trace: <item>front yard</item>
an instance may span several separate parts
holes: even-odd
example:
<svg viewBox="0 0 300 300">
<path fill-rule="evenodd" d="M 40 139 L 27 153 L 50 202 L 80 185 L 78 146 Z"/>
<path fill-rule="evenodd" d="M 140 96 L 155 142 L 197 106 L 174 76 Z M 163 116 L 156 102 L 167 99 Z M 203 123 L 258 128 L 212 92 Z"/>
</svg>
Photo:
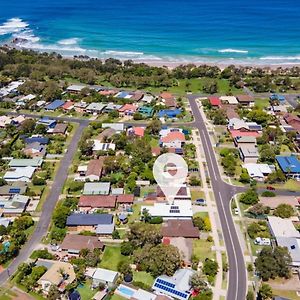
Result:
<svg viewBox="0 0 300 300">
<path fill-rule="evenodd" d="M 120 247 L 118 246 L 106 246 L 101 260 L 100 267 L 103 268 L 112 270 L 117 271 L 118 267 L 118 264 L 122 261 L 129 260 L 129 258 L 125 256 L 122 255 L 120 251 Z"/>
</svg>

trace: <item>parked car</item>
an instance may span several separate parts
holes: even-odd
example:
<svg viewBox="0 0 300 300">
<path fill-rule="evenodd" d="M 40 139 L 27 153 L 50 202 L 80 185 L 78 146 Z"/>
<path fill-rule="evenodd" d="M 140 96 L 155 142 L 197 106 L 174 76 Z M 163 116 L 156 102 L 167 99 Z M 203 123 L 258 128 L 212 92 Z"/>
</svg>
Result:
<svg viewBox="0 0 300 300">
<path fill-rule="evenodd" d="M 237 208 L 234 209 L 234 214 L 237 215 L 239 215 L 239 209 Z"/>
<path fill-rule="evenodd" d="M 254 242 L 254 244 L 262 246 L 270 246 L 271 244 L 271 240 L 269 238 L 265 238 L 257 237 Z"/>
<path fill-rule="evenodd" d="M 267 190 L 275 190 L 275 188 L 271 186 L 267 186 Z"/>
<path fill-rule="evenodd" d="M 206 200 L 205 199 L 199 198 L 200 199 L 196 199 L 195 202 L 196 205 L 206 205 Z"/>
</svg>

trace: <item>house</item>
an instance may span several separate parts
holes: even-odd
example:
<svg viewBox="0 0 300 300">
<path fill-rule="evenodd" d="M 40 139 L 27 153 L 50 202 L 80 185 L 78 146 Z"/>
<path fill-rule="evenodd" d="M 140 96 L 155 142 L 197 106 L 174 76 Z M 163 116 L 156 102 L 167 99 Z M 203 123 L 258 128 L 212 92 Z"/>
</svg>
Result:
<svg viewBox="0 0 300 300">
<path fill-rule="evenodd" d="M 300 179 L 300 163 L 296 156 L 276 156 L 276 160 L 279 166 L 282 171 L 288 178 L 292 178 L 297 180 L 298 182 Z"/>
<path fill-rule="evenodd" d="M 175 131 L 173 131 L 160 138 L 160 146 L 170 148 L 182 148 L 185 143 L 185 135 L 181 132 Z"/>
<path fill-rule="evenodd" d="M 151 118 L 152 117 L 154 113 L 154 109 L 152 107 L 148 106 L 142 106 L 138 108 L 138 112 L 142 114 L 143 116 L 143 117 L 147 118 Z"/>
<path fill-rule="evenodd" d="M 43 145 L 47 145 L 49 142 L 49 138 L 47 137 L 36 136 L 32 136 L 32 137 L 25 138 L 24 140 L 25 144 L 39 143 L 39 144 Z"/>
<path fill-rule="evenodd" d="M 19 181 L 21 182 L 14 182 L 11 184 L 4 185 L 0 187 L 0 196 L 11 196 L 16 194 L 20 194 L 21 195 L 25 194 L 27 190 L 27 186 L 25 182 Z"/>
<path fill-rule="evenodd" d="M 256 146 L 251 144 L 248 145 L 246 144 L 242 145 L 240 145 L 238 149 L 239 149 L 240 156 L 243 162 L 246 163 L 256 163 L 259 157 L 259 155 L 258 150 Z"/>
<path fill-rule="evenodd" d="M 92 151 L 93 150 L 94 152 L 99 151 L 108 151 L 110 150 L 115 151 L 116 145 L 113 143 L 103 143 L 98 140 L 93 140 L 94 143 Z"/>
<path fill-rule="evenodd" d="M 98 103 L 94 102 L 92 103 L 90 103 L 86 108 L 86 112 L 90 113 L 101 114 L 104 109 L 106 106 L 106 105 L 102 103 Z"/>
<path fill-rule="evenodd" d="M 94 159 L 90 161 L 87 167 L 85 175 L 85 179 L 91 181 L 91 182 L 95 181 L 99 181 L 101 177 L 103 169 L 105 157 L 101 157 L 98 159 Z"/>
<path fill-rule="evenodd" d="M 290 219 L 283 219 L 279 217 L 269 216 L 268 218 L 268 222 L 271 234 L 275 237 L 278 246 L 285 247 L 287 248 L 289 252 L 292 259 L 291 266 L 299 268 L 300 266 L 300 233 L 295 227 Z"/>
<path fill-rule="evenodd" d="M 122 195 L 124 192 L 124 188 L 112 188 L 111 190 L 111 194 L 114 195 Z"/>
<path fill-rule="evenodd" d="M 118 194 L 117 197 L 117 203 L 123 205 L 129 205 L 133 204 L 134 200 L 134 195 L 132 194 Z"/>
<path fill-rule="evenodd" d="M 74 107 L 74 102 L 72 101 L 66 101 L 62 106 L 61 108 L 66 111 L 69 111 L 73 109 Z"/>
<path fill-rule="evenodd" d="M 154 100 L 154 97 L 153 96 L 149 94 L 145 94 L 141 100 L 141 101 L 146 103 L 149 104 Z"/>
<path fill-rule="evenodd" d="M 198 239 L 200 235 L 199 230 L 197 227 L 195 227 L 192 220 L 182 220 L 170 219 L 166 221 L 168 222 L 163 223 L 161 230 L 162 236 L 165 237 L 175 237 L 192 238 L 196 238 Z"/>
<path fill-rule="evenodd" d="M 145 128 L 146 127 L 130 127 L 129 129 L 128 127 L 127 134 L 129 136 L 143 137 L 144 136 Z"/>
<path fill-rule="evenodd" d="M 127 99 L 131 99 L 132 95 L 128 92 L 124 91 L 121 91 L 117 93 L 114 97 L 118 98 Z"/>
<path fill-rule="evenodd" d="M 11 122 L 12 124 L 17 126 L 23 123 L 26 119 L 23 115 L 20 115 L 16 117 L 11 120 Z"/>
<path fill-rule="evenodd" d="M 253 144 L 251 145 L 256 145 L 256 137 L 252 136 L 238 136 L 234 138 L 234 143 L 236 147 L 238 147 L 242 145 L 248 145 Z"/>
<path fill-rule="evenodd" d="M 48 129 L 53 128 L 56 126 L 57 121 L 49 118 L 47 117 L 43 117 L 37 121 L 37 124 L 40 124 L 46 126 Z"/>
<path fill-rule="evenodd" d="M 139 101 L 143 98 L 144 94 L 141 92 L 138 91 L 134 92 L 131 94 L 132 96 L 130 99 L 134 101 Z"/>
<path fill-rule="evenodd" d="M 209 96 L 211 97 L 208 97 L 209 102 L 212 107 L 217 107 L 218 109 L 221 105 L 221 101 L 219 97 L 213 96 Z"/>
<path fill-rule="evenodd" d="M 38 168 L 42 166 L 43 160 L 42 158 L 33 158 L 31 159 L 12 159 L 9 163 L 9 167 L 14 168 L 20 168 L 31 167 Z"/>
<path fill-rule="evenodd" d="M 25 83 L 24 82 L 23 80 L 18 80 L 20 81 L 13 81 L 6 86 L 0 89 L 0 97 L 5 97 L 13 93 L 17 93 L 17 91 L 18 87 Z"/>
<path fill-rule="evenodd" d="M 85 195 L 108 195 L 110 191 L 110 182 L 88 182 L 84 184 L 84 188 L 83 193 Z"/>
<path fill-rule="evenodd" d="M 172 277 L 166 276 L 167 275 L 162 275 L 156 278 L 154 283 L 152 287 L 155 293 L 163 294 L 180 300 L 186 300 L 190 297 L 192 290 L 190 283 L 190 279 L 195 273 L 195 271 L 191 269 L 178 269 Z"/>
<path fill-rule="evenodd" d="M 112 111 L 118 111 L 122 106 L 122 105 L 111 103 L 113 102 L 111 102 L 107 104 L 103 111 L 104 113 L 108 113 Z"/>
<path fill-rule="evenodd" d="M 282 204 L 286 204 L 291 206 L 296 210 L 298 209 L 300 205 L 299 201 L 300 200 L 293 196 L 289 196 L 277 195 L 273 197 L 265 197 L 259 196 L 259 201 L 262 205 L 267 206 L 272 210 L 273 210 L 278 207 L 278 205 Z"/>
<path fill-rule="evenodd" d="M 0 127 L 3 128 L 4 128 L 8 125 L 12 123 L 12 122 L 11 118 L 4 115 L 2 116 L 0 116 Z"/>
<path fill-rule="evenodd" d="M 236 96 L 236 97 L 240 105 L 241 104 L 243 106 L 248 106 L 253 107 L 255 105 L 254 98 L 252 96 L 248 95 L 240 95 Z"/>
<path fill-rule="evenodd" d="M 103 142 L 110 138 L 116 134 L 116 130 L 115 130 L 111 128 L 107 128 L 105 129 L 98 135 L 96 139 L 100 141 L 101 142 Z"/>
<path fill-rule="evenodd" d="M 45 265 L 48 269 L 37 282 L 42 289 L 43 293 L 47 295 L 52 285 L 56 286 L 60 292 L 64 292 L 67 285 L 71 284 L 75 281 L 76 277 L 73 267 L 70 263 L 60 261 L 50 260 L 45 260 L 39 259 L 36 265 Z"/>
<path fill-rule="evenodd" d="M 289 106 L 283 105 L 273 105 L 272 107 L 271 105 L 271 110 L 276 114 L 286 114 L 287 112 L 287 107 Z"/>
<path fill-rule="evenodd" d="M 160 95 L 160 97 L 162 101 L 162 102 L 166 107 L 171 108 L 176 108 L 177 104 L 176 100 L 175 99 L 174 95 L 168 92 L 162 92 Z"/>
<path fill-rule="evenodd" d="M 67 87 L 66 91 L 69 93 L 78 94 L 85 88 L 88 86 L 85 85 L 72 85 L 68 87 Z"/>
<path fill-rule="evenodd" d="M 245 122 L 245 121 L 238 118 L 233 118 L 229 120 L 228 126 L 228 130 L 232 130 L 247 131 L 253 131 L 257 132 L 262 131 L 262 126 L 258 124 L 255 122 Z"/>
<path fill-rule="evenodd" d="M 118 110 L 120 114 L 121 115 L 125 116 L 126 115 L 130 116 L 134 114 L 137 110 L 138 108 L 139 107 L 133 104 L 126 104 L 124 105 Z"/>
<path fill-rule="evenodd" d="M 120 133 L 124 131 L 125 129 L 124 123 L 102 123 L 102 128 L 110 128 L 115 130 L 117 132 L 115 133 Z"/>
<path fill-rule="evenodd" d="M 78 205 L 79 211 L 84 212 L 89 212 L 94 211 L 98 209 L 104 209 L 102 208 L 108 209 L 112 209 L 116 207 L 117 196 L 111 195 L 81 195 L 80 198 Z"/>
<path fill-rule="evenodd" d="M 61 100 L 57 100 L 59 99 L 55 100 L 49 104 L 44 107 L 45 111 L 46 110 L 52 111 L 57 109 L 64 105 L 65 101 Z"/>
<path fill-rule="evenodd" d="M 145 208 L 148 212 L 152 217 L 161 217 L 166 220 L 171 219 L 191 219 L 193 215 L 191 200 L 175 200 L 171 203 L 173 204 L 167 203 L 163 203 L 157 202 L 155 203 L 151 206 L 141 206 L 141 214 Z"/>
<path fill-rule="evenodd" d="M 85 231 L 90 231 L 95 232 L 100 235 L 101 234 L 110 234 L 113 232 L 114 228 L 113 215 L 111 214 L 100 214 L 96 213 L 92 214 L 87 214 L 73 213 L 67 217 L 66 225 L 69 231 L 74 231 L 78 232 Z M 105 230 L 109 230 L 108 232 L 106 231 L 105 232 L 101 231 L 101 226 L 105 227 Z"/>
<path fill-rule="evenodd" d="M 85 112 L 85 108 L 89 105 L 86 102 L 82 101 L 80 102 L 75 102 L 74 105 L 74 110 L 79 113 L 83 113 Z"/>
<path fill-rule="evenodd" d="M 93 269 L 91 268 L 87 270 L 86 275 L 92 279 L 92 287 L 94 288 L 98 288 L 100 284 L 103 284 L 107 286 L 105 287 L 111 288 L 115 285 L 117 280 L 119 277 L 119 273 L 111 270 L 101 268 L 97 268 Z"/>
<path fill-rule="evenodd" d="M 47 133 L 54 134 L 59 134 L 63 135 L 66 134 L 66 133 L 68 127 L 68 125 L 64 123 L 57 123 L 54 128 L 51 128 L 47 130 Z"/>
<path fill-rule="evenodd" d="M 33 175 L 36 169 L 37 168 L 33 167 L 27 166 L 29 167 L 17 167 L 10 171 L 8 171 L 4 174 L 3 179 L 8 182 L 20 181 L 23 182 L 30 182 Z"/>
<path fill-rule="evenodd" d="M 263 181 L 265 178 L 267 176 L 275 170 L 275 166 L 265 164 L 247 163 L 242 166 L 247 170 L 247 171 L 250 177 L 255 180 L 259 181 Z"/>
<path fill-rule="evenodd" d="M 78 255 L 82 249 L 88 249 L 92 251 L 95 249 L 98 249 L 103 250 L 104 248 L 104 244 L 100 241 L 98 237 L 92 236 L 88 236 L 73 234 L 67 234 L 64 239 L 60 246 L 61 250 L 70 253 L 68 254 Z"/>
<path fill-rule="evenodd" d="M 239 103 L 236 97 L 232 96 L 221 96 L 220 99 L 222 103 L 226 103 L 232 105 L 237 105 Z"/>
<path fill-rule="evenodd" d="M 230 130 L 230 135 L 231 133 L 232 138 L 240 137 L 251 136 L 256 138 L 260 136 L 260 134 L 256 131 L 250 131 L 234 130 Z"/>
<path fill-rule="evenodd" d="M 283 118 L 287 124 L 293 127 L 295 131 L 300 132 L 300 119 L 299 117 L 289 113 L 288 113 L 284 115 Z"/>
<path fill-rule="evenodd" d="M 174 110 L 168 109 L 163 109 L 165 110 L 160 110 L 158 113 L 158 117 L 161 118 L 166 118 L 164 117 L 171 118 L 175 118 L 182 113 L 182 110 L 180 109 L 172 109 Z"/>
<path fill-rule="evenodd" d="M 25 155 L 29 156 L 33 158 L 35 157 L 39 157 L 43 158 L 46 154 L 46 146 L 41 144 L 37 142 L 33 142 L 35 143 L 27 144 L 23 151 Z"/>
<path fill-rule="evenodd" d="M 16 194 L 12 196 L 7 198 L 8 197 L 0 197 L 0 209 L 3 215 L 8 217 L 9 216 L 13 216 L 20 215 L 25 211 L 27 206 L 29 202 L 29 197 L 27 196 L 22 195 L 18 194 Z"/>
<path fill-rule="evenodd" d="M 178 190 L 176 195 L 171 195 L 174 200 L 191 200 L 191 194 L 190 189 L 186 184 L 182 184 Z M 156 191 L 156 195 L 159 200 L 165 200 L 166 198 L 166 197 L 160 186 L 158 186 Z"/>
</svg>

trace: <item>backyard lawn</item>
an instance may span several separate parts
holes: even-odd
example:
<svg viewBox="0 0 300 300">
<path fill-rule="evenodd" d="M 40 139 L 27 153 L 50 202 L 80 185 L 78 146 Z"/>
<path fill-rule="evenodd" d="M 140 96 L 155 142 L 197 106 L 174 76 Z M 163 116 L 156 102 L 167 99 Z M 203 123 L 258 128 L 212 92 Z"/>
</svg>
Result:
<svg viewBox="0 0 300 300">
<path fill-rule="evenodd" d="M 256 99 L 255 102 L 255 106 L 256 106 L 261 109 L 263 109 L 269 106 L 270 102 L 269 104 L 269 99 L 267 98 L 263 98 L 265 99 Z"/>
<path fill-rule="evenodd" d="M 125 300 L 127 299 L 119 295 L 115 294 L 113 296 L 108 299 L 111 300 Z"/>
<path fill-rule="evenodd" d="M 200 240 L 194 240 L 193 243 L 193 256 L 198 260 L 202 261 L 202 262 L 207 258 L 213 259 L 215 256 L 214 252 L 211 249 L 212 245 L 213 247 L 213 242 L 207 242 L 209 241 L 198 239 Z"/>
<path fill-rule="evenodd" d="M 196 190 L 192 190 L 191 193 L 191 197 L 192 201 L 195 201 L 196 199 L 203 198 L 201 199 L 205 198 L 205 195 L 203 191 Z"/>
<path fill-rule="evenodd" d="M 154 279 L 151 274 L 150 274 L 146 272 L 141 271 L 139 272 L 134 272 L 133 275 L 133 281 L 137 282 L 141 282 L 150 287 L 152 287 L 153 283 L 154 283 Z"/>
<path fill-rule="evenodd" d="M 118 265 L 121 261 L 129 260 L 129 258 L 125 256 L 122 255 L 120 251 L 120 247 L 118 246 L 106 246 L 104 252 L 100 265 L 101 268 L 109 269 L 112 270 L 117 271 Z"/>
<path fill-rule="evenodd" d="M 93 298 L 93 297 L 97 292 L 97 290 L 95 289 L 93 290 L 90 288 L 91 282 L 90 280 L 87 280 L 83 286 L 78 286 L 78 288 L 77 289 L 81 296 L 81 299 L 84 300 L 89 300 Z"/>
<path fill-rule="evenodd" d="M 137 220 L 139 220 L 140 216 L 140 212 L 141 206 L 144 204 L 142 203 L 136 203 L 132 206 L 133 212 L 131 215 L 130 214 L 128 219 L 130 224 L 131 223 L 132 223 L 136 221 Z"/>
</svg>

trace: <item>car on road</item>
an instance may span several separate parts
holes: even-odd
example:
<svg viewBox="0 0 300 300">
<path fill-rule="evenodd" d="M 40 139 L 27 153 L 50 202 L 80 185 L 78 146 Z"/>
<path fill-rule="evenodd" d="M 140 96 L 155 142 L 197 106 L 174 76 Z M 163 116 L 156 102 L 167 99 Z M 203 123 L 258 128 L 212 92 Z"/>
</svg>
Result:
<svg viewBox="0 0 300 300">
<path fill-rule="evenodd" d="M 275 188 L 271 186 L 267 186 L 267 188 L 265 189 L 270 190 L 275 190 Z"/>
<path fill-rule="evenodd" d="M 239 215 L 239 209 L 238 208 L 234 208 L 234 213 L 235 215 Z"/>
<path fill-rule="evenodd" d="M 206 200 L 201 198 L 197 199 L 195 201 L 196 206 L 197 205 L 201 205 L 205 206 L 206 204 Z"/>
</svg>

